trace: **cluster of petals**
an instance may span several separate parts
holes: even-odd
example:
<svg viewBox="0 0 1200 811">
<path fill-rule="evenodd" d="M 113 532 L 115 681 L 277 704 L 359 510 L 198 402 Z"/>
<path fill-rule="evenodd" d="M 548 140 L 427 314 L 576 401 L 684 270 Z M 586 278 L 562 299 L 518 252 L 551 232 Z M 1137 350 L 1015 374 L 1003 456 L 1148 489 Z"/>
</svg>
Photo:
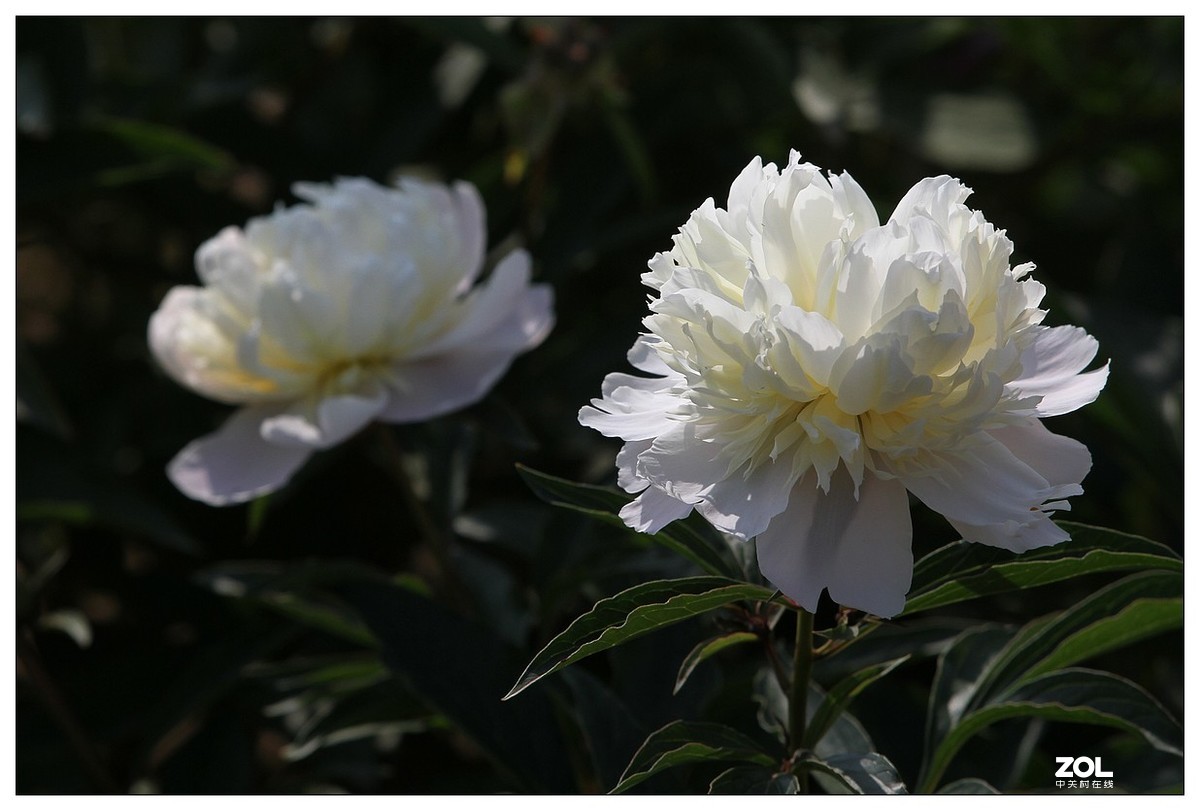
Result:
<svg viewBox="0 0 1200 811">
<path fill-rule="evenodd" d="M 473 185 L 461 182 L 450 186 L 407 179 L 390 188 L 362 179 L 340 179 L 331 184 L 298 184 L 293 191 L 306 202 L 222 231 L 198 249 L 195 262 L 202 285 L 173 287 L 149 322 L 149 343 L 161 367 L 179 383 L 209 398 L 240 407 L 219 430 L 186 446 L 167 467 L 170 478 L 186 495 L 216 505 L 240 502 L 280 488 L 313 452 L 340 443 L 374 420 L 398 423 L 422 421 L 480 401 L 519 354 L 542 342 L 553 322 L 550 288 L 530 283 L 530 259 L 521 249 L 504 256 L 482 283 L 475 284 L 484 262 L 486 234 L 483 203 Z"/>
<path fill-rule="evenodd" d="M 598 398 L 580 411 L 580 423 L 625 442 L 617 457 L 619 485 L 638 496 L 621 513 L 627 525 L 650 534 L 696 510 L 721 531 L 755 541 L 761 570 L 782 592 L 813 611 L 824 588 L 837 603 L 888 617 L 902 610 L 912 577 L 910 494 L 942 514 L 966 540 L 1018 551 L 1057 543 L 1068 536 L 1049 519 L 1075 495 L 1092 462 L 1088 450 L 1075 440 L 1050 433 L 1040 418 L 1067 413 L 1095 399 L 1107 380 L 1107 367 L 1084 372 L 1097 353 L 1096 341 L 1078 326 L 1042 326 L 1044 287 L 1029 275 L 1033 265 L 1010 266 L 1011 241 L 965 202 L 971 190 L 947 175 L 923 180 L 909 190 L 883 225 L 865 192 L 848 174 L 825 174 L 793 153 L 784 170 L 755 158 L 732 183 L 725 209 L 707 200 L 675 235 L 672 250 L 654 256 L 642 281 L 653 290 L 643 333 L 628 354 L 633 366 L 650 376 L 610 373 Z"/>
</svg>

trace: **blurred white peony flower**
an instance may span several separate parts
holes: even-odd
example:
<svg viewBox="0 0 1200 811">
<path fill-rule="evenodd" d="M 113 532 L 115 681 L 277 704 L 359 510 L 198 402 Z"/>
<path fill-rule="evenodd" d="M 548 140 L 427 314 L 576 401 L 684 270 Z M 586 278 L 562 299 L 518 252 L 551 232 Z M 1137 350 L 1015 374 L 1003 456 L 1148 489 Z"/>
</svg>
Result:
<svg viewBox="0 0 1200 811">
<path fill-rule="evenodd" d="M 198 249 L 195 262 L 204 287 L 175 287 L 149 322 L 149 344 L 162 367 L 181 384 L 217 401 L 243 406 L 219 430 L 186 446 L 167 467 L 170 478 L 186 495 L 216 505 L 240 502 L 280 488 L 313 451 L 340 443 L 373 420 L 398 423 L 421 421 L 480 401 L 520 353 L 540 344 L 552 326 L 552 293 L 546 285 L 530 285 L 530 259 L 523 250 L 508 254 L 481 285 L 473 286 L 483 261 L 486 235 L 482 201 L 472 185 L 460 182 L 450 187 L 407 179 L 391 189 L 364 179 L 340 179 L 332 184 L 296 184 L 295 193 L 307 202 L 250 221 L 244 230 L 229 226 Z"/>
<path fill-rule="evenodd" d="M 1069 536 L 1048 519 L 1078 493 L 1092 458 L 1082 443 L 1050 433 L 1038 418 L 1069 412 L 1095 399 L 1107 380 L 1107 367 L 1081 374 L 1097 352 L 1097 342 L 1077 326 L 1041 327 L 1043 286 L 1027 276 L 1033 265 L 1009 266 L 1012 242 L 964 203 L 971 190 L 947 176 L 925 179 L 912 188 L 882 226 L 866 194 L 847 174 L 826 176 L 794 152 L 784 171 L 755 159 L 732 184 L 726 210 L 706 200 L 675 237 L 672 251 L 655 255 L 642 279 L 657 292 L 629 358 L 634 366 L 657 377 L 610 374 L 598 399 L 580 411 L 580 423 L 626 441 L 617 458 L 619 485 L 640 496 L 621 512 L 629 526 L 651 533 L 696 509 L 717 528 L 743 539 L 756 538 L 761 571 L 782 591 L 812 612 L 824 587 L 836 602 L 886 617 L 902 611 L 913 573 L 907 491 L 946 517 L 965 539 L 1019 551 L 1060 542 Z"/>
</svg>

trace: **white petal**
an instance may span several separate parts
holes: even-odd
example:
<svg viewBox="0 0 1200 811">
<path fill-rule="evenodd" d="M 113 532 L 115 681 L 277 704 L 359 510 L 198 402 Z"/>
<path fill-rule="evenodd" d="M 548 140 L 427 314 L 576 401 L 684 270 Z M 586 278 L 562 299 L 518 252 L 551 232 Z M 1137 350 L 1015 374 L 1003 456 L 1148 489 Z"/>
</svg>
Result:
<svg viewBox="0 0 1200 811">
<path fill-rule="evenodd" d="M 485 344 L 478 347 L 453 351 L 440 356 L 399 363 L 393 368 L 395 380 L 389 402 L 379 416 L 382 421 L 397 423 L 417 422 L 452 412 L 480 401 L 508 369 L 520 349 L 504 348 L 490 352 Z"/>
<path fill-rule="evenodd" d="M 252 313 L 255 306 L 263 275 L 256 253 L 239 228 L 230 226 L 224 229 L 199 247 L 195 255 L 195 265 L 199 276 L 206 286 L 219 288 L 245 312 Z"/>
<path fill-rule="evenodd" d="M 217 431 L 187 445 L 168 465 L 167 472 L 172 482 L 189 497 L 217 506 L 243 502 L 281 488 L 312 452 L 309 448 L 279 446 L 261 439 L 260 428 L 262 421 L 274 412 L 269 407 L 253 407 L 239 410 Z"/>
<path fill-rule="evenodd" d="M 416 348 L 409 357 L 415 360 L 437 356 L 449 351 L 485 349 L 497 350 L 508 349 L 515 354 L 537 345 L 547 336 L 553 324 L 552 291 L 545 285 L 530 286 L 530 259 L 526 252 L 519 250 L 511 253 L 499 263 L 485 282 L 472 290 L 466 299 L 457 304 L 460 310 L 455 317 L 455 326 L 439 337 Z"/>
<path fill-rule="evenodd" d="M 764 531 L 774 518 L 786 509 L 793 482 L 790 462 L 780 461 L 761 464 L 745 477 L 740 470 L 707 488 L 702 501 L 695 507 L 711 523 L 719 529 L 744 539 L 748 539 Z"/>
<path fill-rule="evenodd" d="M 1043 398 L 1034 411 L 1039 416 L 1052 416 L 1070 412 L 1095 400 L 1107 381 L 1108 366 L 1083 374 L 1079 374 L 1097 354 L 1098 342 L 1082 328 L 1071 326 L 1038 329 L 1031 346 L 1021 356 L 1022 374 L 1010 384 L 1021 397 L 1039 395 Z"/>
<path fill-rule="evenodd" d="M 628 526 L 638 531 L 652 534 L 657 532 L 673 521 L 687 516 L 693 509 L 692 505 L 677 500 L 658 488 L 652 486 L 645 489 L 638 498 L 624 506 L 619 514 Z"/>
<path fill-rule="evenodd" d="M 1071 487 L 1054 487 L 1032 467 L 1016 457 L 1001 441 L 984 434 L 968 447 L 944 452 L 923 452 L 916 463 L 924 468 L 919 471 L 913 467 L 895 471 L 908 489 L 928 506 L 951 520 L 977 525 L 999 524 L 1010 520 L 1023 523 L 1048 500 L 1069 495 Z"/>
<path fill-rule="evenodd" d="M 679 398 L 670 393 L 671 381 L 663 378 L 644 378 L 613 372 L 606 377 L 602 387 L 603 398 L 593 399 L 591 406 L 583 406 L 578 415 L 579 422 L 600 432 L 606 436 L 617 437 L 627 440 L 644 440 L 651 439 L 668 430 L 677 423 L 667 416 L 681 404 Z"/>
<path fill-rule="evenodd" d="M 262 428 L 263 438 L 270 442 L 287 446 L 323 449 L 338 444 L 356 433 L 384 410 L 388 400 L 388 393 L 384 386 L 375 381 L 371 381 L 359 391 L 341 393 L 320 398 L 311 397 L 293 404 L 280 413 L 263 421 Z"/>
<path fill-rule="evenodd" d="M 944 219 L 937 215 L 947 213 L 951 207 L 964 203 L 971 193 L 971 189 L 962 184 L 959 180 L 945 175 L 924 179 L 915 184 L 898 204 L 889 221 L 903 223 L 917 216 L 931 216 L 936 220 Z"/>
<path fill-rule="evenodd" d="M 951 524 L 960 534 L 964 540 L 1005 549 L 1019 553 L 1033 549 L 1057 544 L 1069 539 L 1069 534 L 1051 521 L 1046 513 L 1039 512 L 1030 514 L 1033 519 L 1025 523 L 1010 521 L 992 525 L 978 526 L 963 522 L 951 520 Z"/>
<path fill-rule="evenodd" d="M 1037 472 L 1052 486 L 1059 487 L 1080 484 L 1091 468 L 1092 458 L 1086 446 L 1076 440 L 1050 432 L 1039 419 L 1031 419 L 1025 423 L 993 430 L 988 432 L 1006 446 L 1014 456 Z"/>
<path fill-rule="evenodd" d="M 843 469 L 838 472 L 828 495 L 819 490 L 811 476 L 801 480 L 791 494 L 788 506 L 755 541 L 761 571 L 779 589 L 809 611 L 816 610 L 822 588 L 828 588 L 833 601 L 887 618 L 901 611 L 912 579 L 911 526 L 905 489 L 898 481 L 865 476 L 856 502 L 853 483 Z"/>
<path fill-rule="evenodd" d="M 458 236 L 461 241 L 460 256 L 464 273 L 456 288 L 456 293 L 461 294 L 469 290 L 474 283 L 482 266 L 486 241 L 486 215 L 483 202 L 475 186 L 468 182 L 458 180 L 453 187 L 454 197 L 458 218 Z"/>
<path fill-rule="evenodd" d="M 637 475 L 636 471 L 637 457 L 651 445 L 651 440 L 626 441 L 616 456 L 617 476 L 617 482 L 620 487 L 627 492 L 634 493 L 640 492 L 650 485 L 649 481 Z"/>
</svg>

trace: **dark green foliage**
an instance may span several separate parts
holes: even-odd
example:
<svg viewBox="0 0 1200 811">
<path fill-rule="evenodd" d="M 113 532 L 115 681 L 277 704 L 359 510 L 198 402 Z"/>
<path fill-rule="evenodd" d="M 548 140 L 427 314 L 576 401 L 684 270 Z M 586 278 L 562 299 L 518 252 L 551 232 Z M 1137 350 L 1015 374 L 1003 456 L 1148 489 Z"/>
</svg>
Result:
<svg viewBox="0 0 1200 811">
<path fill-rule="evenodd" d="M 1125 791 L 1181 791 L 1182 642 L 1183 19 L 993 19 L 554 19 L 550 20 L 26 17 L 16 19 L 15 542 L 17 577 L 16 790 L 20 793 L 380 793 L 609 792 L 720 793 L 1053 791 L 1054 755 L 1102 755 Z M 644 314 L 644 265 L 706 197 L 722 201 L 733 177 L 755 154 L 782 164 L 789 150 L 861 181 L 883 215 L 918 178 L 949 172 L 976 189 L 971 202 L 1016 242 L 1016 261 L 1037 261 L 1052 324 L 1077 323 L 1096 335 L 1113 372 L 1098 402 L 1049 425 L 1087 444 L 1095 461 L 1062 546 L 1022 555 L 957 543 L 942 518 L 914 505 L 916 579 L 906 614 L 887 623 L 821 605 L 806 746 L 789 748 L 786 732 L 793 612 L 757 575 L 753 546 L 728 542 L 695 515 L 652 538 L 627 531 L 615 514 L 630 497 L 612 487 L 615 443 L 577 425 L 576 412 L 625 361 Z M 489 247 L 524 245 L 556 297 L 557 328 L 478 405 L 426 424 L 371 431 L 314 457 L 285 489 L 253 504 L 216 510 L 184 498 L 163 471 L 180 447 L 217 426 L 231 410 L 181 389 L 155 368 L 146 345 L 146 322 L 170 286 L 197 283 L 191 255 L 205 239 L 292 200 L 293 182 L 362 175 L 384 182 L 402 170 L 473 181 L 487 202 Z M 407 470 L 427 516 L 421 520 L 397 490 L 396 470 Z M 422 538 L 432 531 L 449 540 L 439 561 Z"/>
</svg>

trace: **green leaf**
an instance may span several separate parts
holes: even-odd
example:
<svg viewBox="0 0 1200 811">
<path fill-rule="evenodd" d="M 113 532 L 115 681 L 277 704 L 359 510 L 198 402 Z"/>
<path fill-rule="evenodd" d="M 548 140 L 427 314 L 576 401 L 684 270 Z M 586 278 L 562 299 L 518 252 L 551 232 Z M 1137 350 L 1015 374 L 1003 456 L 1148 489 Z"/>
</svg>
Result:
<svg viewBox="0 0 1200 811">
<path fill-rule="evenodd" d="M 575 790 L 567 746 L 547 692 L 535 689 L 508 704 L 496 699 L 505 689 L 506 673 L 519 662 L 518 652 L 484 629 L 452 613 L 413 591 L 379 579 L 341 583 L 332 590 L 358 612 L 373 635 L 381 642 L 383 662 L 409 685 L 414 692 L 475 742 L 501 770 L 526 791 L 535 790 L 565 793 Z"/>
<path fill-rule="evenodd" d="M 831 776 L 854 794 L 888 795 L 907 794 L 907 790 L 894 765 L 882 754 L 872 753 L 846 753 L 823 758 L 812 756 L 799 760 L 797 768 Z"/>
<path fill-rule="evenodd" d="M 673 693 L 678 693 L 696 667 L 703 661 L 722 650 L 735 645 L 759 641 L 759 634 L 747 631 L 739 631 L 714 637 L 701 642 L 694 647 L 685 658 L 681 665 L 676 681 Z"/>
<path fill-rule="evenodd" d="M 889 621 L 865 628 L 852 642 L 818 659 L 814 664 L 814 677 L 820 684 L 831 684 L 869 666 L 905 656 L 909 656 L 914 660 L 937 656 L 949 646 L 957 636 L 972 626 L 972 621 L 956 618 L 928 617 L 897 622 Z"/>
<path fill-rule="evenodd" d="M 1138 685 L 1113 674 L 1079 668 L 1070 668 L 1040 676 L 1023 684 L 1001 700 L 967 713 L 937 747 L 921 784 L 923 793 L 931 792 L 953 758 L 968 739 L 989 725 L 1001 720 L 1019 717 L 1031 717 L 1112 727 L 1140 735 L 1152 746 L 1161 751 L 1182 756 L 1182 728 L 1158 702 Z"/>
<path fill-rule="evenodd" d="M 793 795 L 799 793 L 799 780 L 794 774 L 778 772 L 768 767 L 756 765 L 741 765 L 732 767 L 718 775 L 710 784 L 708 793 L 714 795 Z"/>
<path fill-rule="evenodd" d="M 913 582 L 903 615 L 910 614 L 983 596 L 1034 587 L 1099 572 L 1156 569 L 1182 571 L 1183 562 L 1169 547 L 1141 537 L 1107 529 L 1059 521 L 1059 526 L 1071 533 L 1071 539 L 1055 546 L 1032 550 L 1018 554 L 980 544 L 962 541 L 945 546 L 922 559 L 914 568 Z"/>
<path fill-rule="evenodd" d="M 989 667 L 999 656 L 1004 647 L 1016 633 L 1014 629 L 993 625 L 981 625 L 961 633 L 939 658 L 929 699 L 926 724 L 923 762 L 930 763 L 936 747 L 959 721 L 966 711 Z"/>
<path fill-rule="evenodd" d="M 997 795 L 1002 793 L 989 783 L 979 778 L 964 778 L 947 784 L 938 790 L 936 794 L 971 795 Z"/>
<path fill-rule="evenodd" d="M 655 630 L 738 601 L 769 601 L 778 593 L 767 587 L 715 577 L 693 577 L 679 579 L 654 581 L 636 586 L 597 603 L 590 611 L 576 619 L 568 628 L 553 639 L 535 656 L 504 699 L 512 698 L 542 678 L 594 653 L 608 649 Z"/>
<path fill-rule="evenodd" d="M 1034 676 L 1075 663 L 1087 658 L 1182 624 L 1182 575 L 1174 572 L 1144 572 L 1127 577 L 1100 590 L 1052 618 L 1042 618 L 1025 626 L 1011 641 L 985 675 L 969 706 L 976 707 Z"/>
<path fill-rule="evenodd" d="M 603 787 L 615 786 L 632 756 L 646 738 L 646 730 L 642 723 L 605 683 L 588 672 L 585 667 L 565 670 L 563 676 L 573 697 L 573 711 L 578 721 L 597 775 Z"/>
<path fill-rule="evenodd" d="M 742 761 L 768 767 L 776 764 L 776 759 L 763 752 L 757 742 L 736 730 L 720 724 L 699 722 L 674 721 L 651 734 L 635 754 L 612 793 L 622 793 L 660 772 L 679 766 L 699 762 L 724 761 Z"/>
<path fill-rule="evenodd" d="M 617 514 L 630 500 L 627 496 L 607 488 L 573 482 L 546 474 L 518 464 L 517 471 L 536 496 L 550 504 L 579 512 L 620 527 L 629 529 Z M 744 574 L 723 540 L 700 519 L 701 525 L 693 516 L 681 521 L 677 521 L 655 534 L 645 536 L 654 542 L 667 547 L 691 561 L 710 574 L 728 577 L 740 577 Z"/>
<path fill-rule="evenodd" d="M 826 734 L 848 704 L 868 686 L 889 673 L 901 664 L 908 661 L 909 657 L 905 656 L 891 661 L 871 666 L 851 675 L 834 686 L 825 696 L 816 709 L 807 725 L 804 737 L 804 745 L 811 746 Z"/>
</svg>

